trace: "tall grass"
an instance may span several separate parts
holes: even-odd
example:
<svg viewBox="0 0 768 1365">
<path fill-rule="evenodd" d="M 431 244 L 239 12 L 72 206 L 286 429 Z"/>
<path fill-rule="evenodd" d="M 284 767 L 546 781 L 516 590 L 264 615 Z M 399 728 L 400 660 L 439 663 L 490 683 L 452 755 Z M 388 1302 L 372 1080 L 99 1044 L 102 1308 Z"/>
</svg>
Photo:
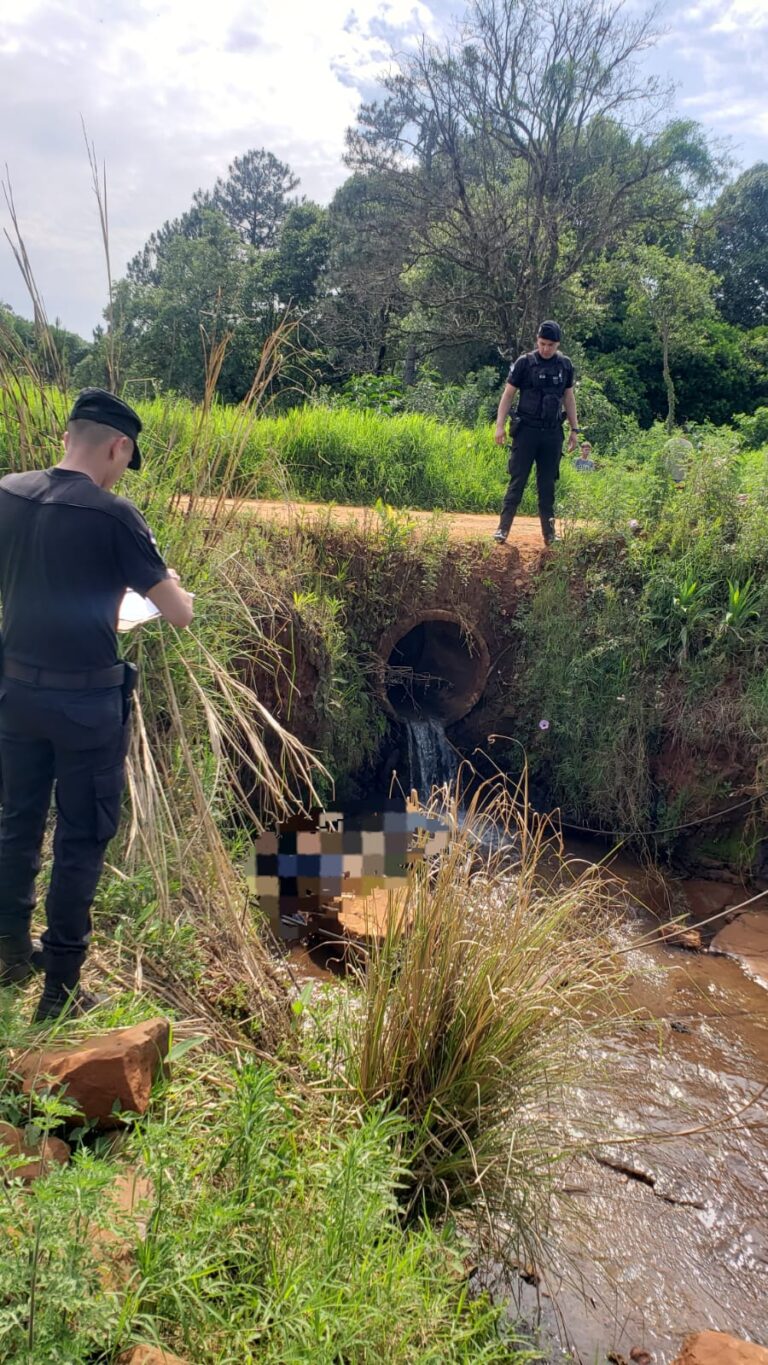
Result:
<svg viewBox="0 0 768 1365">
<path fill-rule="evenodd" d="M 616 999 L 621 974 L 606 948 L 602 932 L 609 920 L 612 886 L 597 868 L 572 870 L 551 825 L 531 811 L 522 788 L 515 799 L 488 783 L 475 794 L 466 812 L 459 809 L 458 794 L 435 793 L 428 813 L 448 819 L 456 835 L 436 864 L 418 863 L 391 915 L 381 943 L 375 940 L 362 970 L 359 998 L 349 1011 L 345 1044 L 346 1074 L 355 1094 L 368 1105 L 380 1105 L 406 1122 L 400 1145 L 406 1169 L 403 1197 L 408 1213 L 472 1208 L 485 1222 L 486 1235 L 497 1242 L 504 1226 L 516 1238 L 534 1242 L 537 1228 L 544 1223 L 549 1178 L 568 1147 L 558 1120 L 558 1092 L 572 1071 L 578 1039 Z"/>
<path fill-rule="evenodd" d="M 145 423 L 148 466 L 141 482 L 175 488 L 177 495 L 199 496 L 203 485 L 214 498 L 293 498 L 350 505 L 373 505 L 380 499 L 393 506 L 472 513 L 497 513 L 507 484 L 508 449 L 496 446 L 490 425 L 467 430 L 418 413 L 391 416 L 366 409 L 334 408 L 308 404 L 273 418 L 253 395 L 244 407 L 224 407 L 211 396 L 202 406 L 174 396 L 134 401 Z M 630 519 L 654 523 L 676 492 L 664 465 L 665 432 L 659 427 L 636 435 L 628 447 L 599 461 L 596 472 L 578 473 L 568 452 L 563 455 L 557 489 L 558 512 L 569 521 L 587 521 L 606 529 L 625 529 Z M 61 392 L 18 382 L 0 401 L 0 468 L 14 467 L 35 458 L 32 446 L 51 445 L 52 412 L 62 421 L 65 398 Z M 706 437 L 707 449 L 716 446 L 729 466 L 734 491 L 749 491 L 760 478 L 766 457 L 759 451 L 737 457 L 734 433 L 713 431 Z M 256 383 L 260 395 L 270 389 L 289 338 L 279 336 L 268 345 Z M 532 476 L 520 507 L 523 515 L 537 514 L 535 480 Z"/>
<path fill-rule="evenodd" d="M 227 824 L 235 815 L 255 837 L 266 821 L 317 799 L 315 781 L 325 774 L 318 758 L 281 725 L 242 673 L 233 671 L 232 659 L 247 649 L 253 675 L 283 678 L 283 687 L 290 688 L 290 671 L 275 641 L 276 624 L 290 615 L 290 604 L 281 601 L 248 561 L 235 500 L 224 502 L 259 412 L 260 398 L 292 342 L 288 323 L 267 344 L 247 401 L 229 419 L 229 441 L 221 442 L 212 414 L 216 376 L 223 357 L 220 349 L 209 354 L 209 388 L 179 451 L 172 431 L 163 447 L 151 433 L 141 474 L 121 486 L 149 519 L 163 556 L 197 598 L 193 628 L 181 633 L 159 622 L 123 638 L 124 654 L 139 664 L 140 676 L 128 770 L 129 805 L 122 828 L 108 855 L 117 882 L 103 885 L 96 911 L 106 902 L 104 917 L 95 921 L 112 931 L 120 923 L 121 959 L 111 967 L 124 982 L 136 973 L 176 1004 L 183 998 L 187 1013 L 214 1012 L 217 992 L 188 990 L 170 966 L 168 953 L 158 962 L 146 947 L 162 938 L 181 941 L 181 925 L 193 926 L 199 981 L 231 970 L 244 981 L 252 1030 L 265 1042 L 276 1040 L 287 1020 L 287 1002 L 263 944 L 244 911 L 244 891 L 226 843 Z M 0 370 L 1 458 L 5 468 L 28 468 L 56 462 L 70 399 L 64 389 L 49 389 L 28 362 L 24 370 L 6 349 Z"/>
<path fill-rule="evenodd" d="M 375 503 L 379 498 L 393 505 L 483 512 L 496 509 L 506 485 L 506 452 L 495 446 L 490 430 L 473 431 L 445 425 L 418 414 L 390 417 L 368 411 L 334 410 L 308 405 L 277 417 L 262 415 L 243 424 L 242 409 L 212 403 L 205 412 L 205 449 L 211 462 L 205 480 L 209 492 L 235 497 L 281 498 L 287 495 L 351 505 Z M 146 430 L 142 443 L 148 454 L 146 477 L 154 482 L 159 469 L 183 493 L 199 488 L 201 431 L 201 409 L 187 400 L 173 397 L 142 401 L 128 396 L 141 414 Z M 0 468 L 9 468 L 31 458 L 32 443 L 50 440 L 50 395 L 29 384 L 23 394 L 7 396 L 0 405 Z M 63 399 L 55 404 L 61 416 Z"/>
</svg>

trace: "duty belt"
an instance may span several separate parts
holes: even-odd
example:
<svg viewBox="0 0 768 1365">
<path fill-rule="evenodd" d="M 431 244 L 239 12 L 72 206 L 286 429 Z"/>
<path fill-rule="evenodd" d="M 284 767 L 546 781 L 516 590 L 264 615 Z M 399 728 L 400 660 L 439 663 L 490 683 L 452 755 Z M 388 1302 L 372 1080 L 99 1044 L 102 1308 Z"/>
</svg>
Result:
<svg viewBox="0 0 768 1365">
<path fill-rule="evenodd" d="M 3 661 L 2 672 L 4 677 L 41 687 L 59 690 L 79 690 L 93 688 L 104 688 L 121 686 L 124 682 L 126 665 L 122 662 L 106 668 L 77 672 L 56 672 L 25 665 L 6 656 Z"/>
</svg>

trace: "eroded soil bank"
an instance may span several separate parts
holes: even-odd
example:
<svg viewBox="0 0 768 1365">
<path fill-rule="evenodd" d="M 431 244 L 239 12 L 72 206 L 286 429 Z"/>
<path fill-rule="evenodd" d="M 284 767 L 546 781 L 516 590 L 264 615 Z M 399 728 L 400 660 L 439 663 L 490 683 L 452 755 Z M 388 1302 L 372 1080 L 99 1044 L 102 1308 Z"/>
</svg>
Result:
<svg viewBox="0 0 768 1365">
<path fill-rule="evenodd" d="M 340 802 L 386 787 L 393 767 L 402 773 L 407 744 L 379 703 L 376 681 L 380 647 L 400 621 L 447 606 L 486 642 L 492 662 L 485 690 L 468 714 L 446 728 L 448 739 L 486 776 L 495 769 L 514 781 L 527 758 L 535 804 L 568 823 L 621 831 L 665 868 L 650 877 L 629 859 L 613 865 L 634 895 L 617 900 L 616 943 L 631 967 L 631 1018 L 602 1036 L 585 1058 L 588 1083 L 566 1095 L 566 1118 L 574 1140 L 598 1154 L 574 1159 L 556 1199 L 548 1259 L 518 1284 L 499 1286 L 529 1323 L 539 1320 L 553 1360 L 568 1349 L 584 1365 L 643 1348 L 661 1365 L 675 1357 L 687 1332 L 713 1327 L 762 1342 L 768 1339 L 768 1103 L 768 992 L 760 983 L 763 946 L 768 939 L 768 844 L 757 732 L 735 669 L 712 689 L 654 653 L 644 662 L 632 653 L 632 594 L 619 602 L 610 578 L 624 543 L 595 543 L 562 563 L 522 541 L 499 549 L 488 543 L 488 526 L 450 529 L 442 540 L 425 526 L 416 539 L 398 523 L 371 530 L 318 508 L 302 524 L 300 512 L 253 509 L 254 518 L 294 564 L 303 555 L 313 592 L 333 584 L 332 630 L 314 602 L 298 608 L 284 635 L 292 660 L 291 729 L 330 756 Z M 688 952 L 658 939 L 659 923 L 682 913 L 701 934 L 702 952 Z M 729 951 L 748 935 L 746 961 L 712 951 L 717 930 Z M 569 850 L 591 861 L 603 859 L 605 848 L 594 841 Z M 329 677 L 344 678 L 343 699 L 333 695 Z M 725 922 L 747 900 L 748 920 Z M 279 700 L 264 679 L 266 699 L 280 713 Z"/>
</svg>

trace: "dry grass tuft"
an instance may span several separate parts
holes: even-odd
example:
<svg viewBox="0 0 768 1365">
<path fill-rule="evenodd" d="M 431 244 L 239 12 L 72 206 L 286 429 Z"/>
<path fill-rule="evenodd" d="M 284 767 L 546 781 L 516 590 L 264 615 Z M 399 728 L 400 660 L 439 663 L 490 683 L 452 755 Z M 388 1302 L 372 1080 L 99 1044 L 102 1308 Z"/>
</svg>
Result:
<svg viewBox="0 0 768 1365">
<path fill-rule="evenodd" d="M 522 791 L 514 799 L 485 785 L 461 814 L 455 794 L 436 796 L 427 813 L 448 816 L 456 832 L 452 843 L 432 867 L 426 863 L 415 866 L 383 941 L 372 946 L 360 978 L 360 997 L 347 1018 L 346 1074 L 356 1094 L 367 1104 L 382 1103 L 408 1120 L 404 1159 L 410 1178 L 404 1196 L 409 1213 L 470 1207 L 483 1213 L 487 1232 L 502 1226 L 535 1230 L 549 1185 L 547 1176 L 567 1149 L 558 1119 L 557 1096 L 576 1062 L 576 1046 L 586 1031 L 614 1010 L 621 972 L 601 932 L 609 924 L 615 888 L 600 868 L 569 865 L 551 824 L 531 810 Z"/>
</svg>

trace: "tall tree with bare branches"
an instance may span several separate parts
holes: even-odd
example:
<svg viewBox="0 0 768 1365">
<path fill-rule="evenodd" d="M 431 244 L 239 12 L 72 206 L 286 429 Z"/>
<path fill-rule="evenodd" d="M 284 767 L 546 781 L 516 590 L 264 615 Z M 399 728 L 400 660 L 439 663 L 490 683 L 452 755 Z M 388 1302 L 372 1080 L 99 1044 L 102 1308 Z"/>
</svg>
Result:
<svg viewBox="0 0 768 1365">
<path fill-rule="evenodd" d="M 655 233 L 665 224 L 678 228 L 686 220 L 693 198 L 716 179 L 716 167 L 700 132 L 693 123 L 662 122 L 670 92 L 656 77 L 640 72 L 636 58 L 656 40 L 656 13 L 631 18 L 612 0 L 473 0 L 457 39 L 442 44 L 423 40 L 416 54 L 402 58 L 398 69 L 385 80 L 385 99 L 361 106 L 357 126 L 348 133 L 347 163 L 358 171 L 386 176 L 414 260 L 405 286 L 429 333 L 493 341 L 503 355 L 517 352 L 540 318 L 567 297 L 571 280 L 603 250 L 646 225 Z"/>
</svg>

